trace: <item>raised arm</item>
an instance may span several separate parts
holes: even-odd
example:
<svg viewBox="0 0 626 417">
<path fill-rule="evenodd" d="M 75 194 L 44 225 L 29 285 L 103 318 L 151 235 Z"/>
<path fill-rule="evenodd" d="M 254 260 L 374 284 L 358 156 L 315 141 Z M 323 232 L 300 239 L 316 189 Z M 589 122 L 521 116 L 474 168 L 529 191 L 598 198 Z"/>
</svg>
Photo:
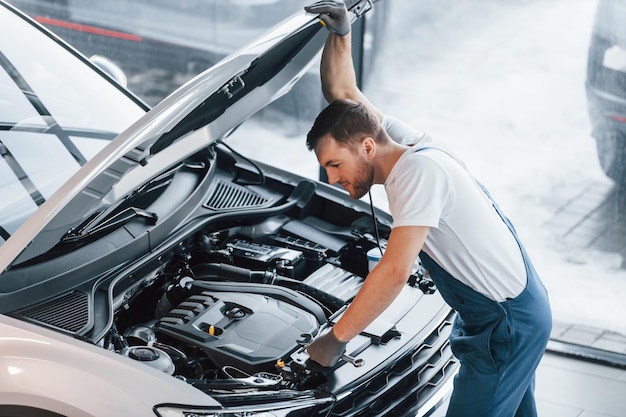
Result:
<svg viewBox="0 0 626 417">
<path fill-rule="evenodd" d="M 329 103 L 337 99 L 351 99 L 362 103 L 381 120 L 382 114 L 367 98 L 358 87 L 352 56 L 352 39 L 350 18 L 344 2 L 339 0 L 323 0 L 306 7 L 305 10 L 312 13 L 319 13 L 321 22 L 328 28 L 329 32 L 322 55 L 320 70 L 322 89 L 325 98 Z"/>
</svg>

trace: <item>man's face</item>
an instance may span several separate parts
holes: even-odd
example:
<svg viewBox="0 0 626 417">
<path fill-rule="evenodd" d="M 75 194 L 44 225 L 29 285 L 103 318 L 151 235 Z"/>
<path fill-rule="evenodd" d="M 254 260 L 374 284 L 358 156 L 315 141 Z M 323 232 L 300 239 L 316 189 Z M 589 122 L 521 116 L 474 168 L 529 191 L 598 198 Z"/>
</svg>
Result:
<svg viewBox="0 0 626 417">
<path fill-rule="evenodd" d="M 373 184 L 374 176 L 374 169 L 370 164 L 365 151 L 360 145 L 353 149 L 339 143 L 331 136 L 327 135 L 320 139 L 315 149 L 318 160 L 321 166 L 324 167 L 327 173 L 329 184 L 339 183 L 345 189 L 349 192 L 351 198 L 356 199 L 360 198 L 366 194 Z"/>
</svg>

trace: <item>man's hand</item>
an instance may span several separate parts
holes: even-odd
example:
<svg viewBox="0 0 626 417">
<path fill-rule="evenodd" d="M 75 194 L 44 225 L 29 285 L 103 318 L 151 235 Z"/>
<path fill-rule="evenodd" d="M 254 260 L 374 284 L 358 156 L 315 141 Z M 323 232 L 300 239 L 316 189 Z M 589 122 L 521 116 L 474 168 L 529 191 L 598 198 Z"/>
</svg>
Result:
<svg viewBox="0 0 626 417">
<path fill-rule="evenodd" d="M 319 13 L 321 22 L 325 26 L 331 31 L 341 36 L 347 35 L 351 29 L 351 25 L 347 9 L 344 2 L 340 0 L 323 0 L 304 7 L 305 11 L 312 13 Z"/>
<path fill-rule="evenodd" d="M 332 330 L 317 338 L 308 346 L 307 351 L 311 359 L 316 362 L 325 367 L 330 367 L 334 366 L 345 352 L 347 343 L 338 340 Z"/>
</svg>

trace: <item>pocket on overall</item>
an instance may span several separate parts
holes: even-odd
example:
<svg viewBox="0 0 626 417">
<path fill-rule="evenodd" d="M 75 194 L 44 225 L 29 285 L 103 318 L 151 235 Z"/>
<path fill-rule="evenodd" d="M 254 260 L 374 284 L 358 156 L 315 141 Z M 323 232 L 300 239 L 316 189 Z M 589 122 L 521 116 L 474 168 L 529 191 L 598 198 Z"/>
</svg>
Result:
<svg viewBox="0 0 626 417">
<path fill-rule="evenodd" d="M 463 365 L 467 365 L 482 373 L 491 373 L 496 372 L 508 361 L 511 352 L 510 333 L 506 314 L 475 315 L 471 317 L 471 321 L 464 321 L 461 317 L 457 316 L 454 329 L 450 337 L 450 342 L 453 353 Z"/>
</svg>

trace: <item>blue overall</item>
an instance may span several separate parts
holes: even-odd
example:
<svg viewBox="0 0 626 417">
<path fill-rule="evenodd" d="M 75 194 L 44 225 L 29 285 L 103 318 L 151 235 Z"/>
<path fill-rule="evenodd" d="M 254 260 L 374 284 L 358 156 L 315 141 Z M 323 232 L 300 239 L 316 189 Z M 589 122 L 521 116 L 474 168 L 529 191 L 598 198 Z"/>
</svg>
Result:
<svg viewBox="0 0 626 417">
<path fill-rule="evenodd" d="M 456 279 L 423 252 L 419 256 L 443 298 L 457 313 L 450 339 L 451 348 L 461 365 L 454 382 L 454 387 L 446 417 L 528 417 L 537 415 L 534 397 L 535 371 L 546 348 L 552 325 L 551 312 L 547 293 L 522 245 L 512 224 L 502 213 L 487 191 L 482 187 L 491 200 L 494 208 L 508 227 L 518 243 L 524 260 L 527 276 L 526 288 L 516 297 L 502 302 L 494 301 L 479 293 Z"/>
</svg>

